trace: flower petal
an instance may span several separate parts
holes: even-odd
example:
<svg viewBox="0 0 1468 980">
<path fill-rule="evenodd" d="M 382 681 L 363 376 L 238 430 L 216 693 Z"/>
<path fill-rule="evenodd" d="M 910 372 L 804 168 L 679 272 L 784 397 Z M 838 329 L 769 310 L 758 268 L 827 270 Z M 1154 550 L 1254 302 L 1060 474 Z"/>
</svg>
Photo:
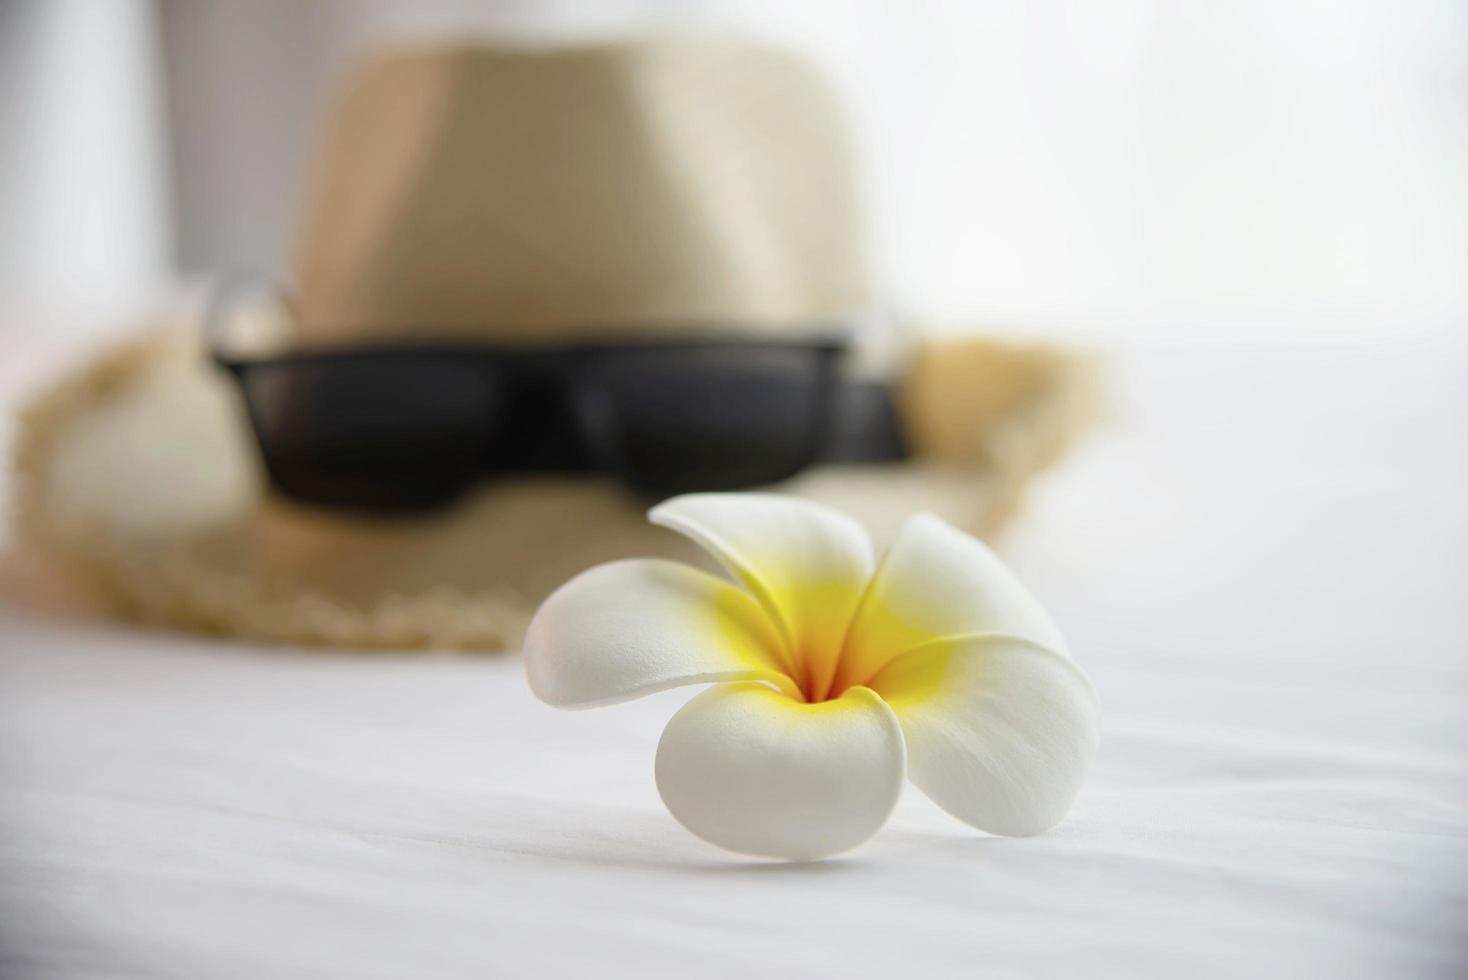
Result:
<svg viewBox="0 0 1468 980">
<path fill-rule="evenodd" d="M 912 782 L 944 809 L 965 822 L 991 833 L 1016 836 L 1039 833 L 1058 823 L 1069 809 L 1096 751 L 1100 713 L 1090 683 L 1069 657 L 1012 637 L 978 636 L 941 640 L 903 655 L 885 667 L 870 683 L 895 712 L 905 734 Z"/>
<path fill-rule="evenodd" d="M 530 624 L 523 648 L 530 689 L 545 702 L 562 707 L 587 707 L 625 700 L 679 685 L 729 680 L 766 680 L 793 692 L 793 685 L 778 666 L 778 642 L 758 605 L 740 589 L 714 576 L 669 560 L 629 560 L 596 566 L 565 583 L 543 603 Z"/>
<path fill-rule="evenodd" d="M 724 494 L 685 494 L 653 507 L 648 519 L 689 537 L 716 557 L 758 600 L 776 624 L 784 641 L 793 674 L 814 701 L 827 697 L 848 625 L 875 566 L 871 543 L 861 525 L 843 514 L 803 499 L 767 494 Z"/>
<path fill-rule="evenodd" d="M 899 797 L 906 767 L 902 733 L 891 710 L 870 689 L 852 688 L 837 700 L 802 704 L 758 683 L 721 685 L 701 693 L 676 714 L 665 730 L 656 757 L 657 788 L 671 813 L 692 833 L 716 845 L 742 853 L 794 860 L 810 860 L 854 848 L 882 827 Z"/>
<path fill-rule="evenodd" d="M 916 514 L 904 523 L 891 549 L 887 552 L 860 606 L 843 650 L 835 688 L 865 681 L 894 657 L 940 637 L 994 632 L 1019 637 L 1064 654 L 1067 649 L 1060 632 L 1038 601 L 986 544 L 929 514 Z"/>
</svg>

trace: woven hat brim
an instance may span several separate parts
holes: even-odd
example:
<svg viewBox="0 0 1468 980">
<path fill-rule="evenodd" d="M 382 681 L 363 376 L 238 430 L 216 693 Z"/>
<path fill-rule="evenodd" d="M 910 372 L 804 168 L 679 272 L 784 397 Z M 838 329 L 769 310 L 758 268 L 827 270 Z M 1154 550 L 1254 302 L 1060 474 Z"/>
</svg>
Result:
<svg viewBox="0 0 1468 980">
<path fill-rule="evenodd" d="M 155 625 L 282 643 L 357 648 L 498 650 L 516 648 L 535 606 L 557 585 L 592 564 L 624 557 L 667 557 L 715 569 L 708 559 L 680 537 L 645 522 L 645 505 L 604 480 L 530 477 L 485 484 L 442 515 L 403 521 L 373 521 L 302 508 L 267 492 L 235 391 L 209 367 L 192 334 L 161 324 L 61 379 L 24 407 L 16 439 L 14 519 L 21 544 L 129 617 Z M 827 503 L 857 516 L 882 548 L 908 513 L 925 509 L 980 535 L 992 535 L 1011 516 L 1032 476 L 1060 454 L 1096 413 L 1096 375 L 1088 361 L 1052 350 L 977 341 L 913 363 L 905 392 L 919 458 L 904 464 L 820 466 L 772 489 Z"/>
</svg>

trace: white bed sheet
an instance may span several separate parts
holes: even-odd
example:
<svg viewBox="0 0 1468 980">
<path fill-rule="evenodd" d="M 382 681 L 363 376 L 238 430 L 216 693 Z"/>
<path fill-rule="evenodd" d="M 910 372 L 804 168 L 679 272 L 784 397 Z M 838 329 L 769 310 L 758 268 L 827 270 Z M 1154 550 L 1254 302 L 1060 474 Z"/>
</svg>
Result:
<svg viewBox="0 0 1468 980">
<path fill-rule="evenodd" d="M 1265 349 L 1228 346 L 1136 350 L 1116 359 L 1117 416 L 1043 484 L 1003 547 L 1067 629 L 1104 700 L 1103 749 L 1070 818 L 1051 834 L 1021 841 L 986 837 L 959 826 L 910 788 L 886 830 L 849 856 L 811 866 L 732 858 L 687 835 L 659 805 L 650 770 L 659 729 L 688 691 L 606 710 L 562 714 L 530 698 L 515 659 L 367 656 L 270 650 L 64 619 L 12 597 L 0 613 L 0 977 L 320 978 L 778 976 L 1468 976 L 1468 512 L 1468 356 L 1450 347 L 1356 346 Z"/>
</svg>

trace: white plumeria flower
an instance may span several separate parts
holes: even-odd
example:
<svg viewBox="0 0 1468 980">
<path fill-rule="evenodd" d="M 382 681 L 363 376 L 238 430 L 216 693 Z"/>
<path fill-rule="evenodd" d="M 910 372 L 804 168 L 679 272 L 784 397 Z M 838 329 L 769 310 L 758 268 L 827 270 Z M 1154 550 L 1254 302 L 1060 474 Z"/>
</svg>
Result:
<svg viewBox="0 0 1468 980">
<path fill-rule="evenodd" d="M 553 706 L 580 708 L 614 703 L 681 685 L 714 684 L 679 709 L 662 735 L 655 766 L 657 787 L 668 809 L 689 831 L 712 843 L 741 853 L 806 861 L 850 849 L 874 834 L 891 814 L 906 776 L 944 810 L 982 831 L 1027 836 L 1050 828 L 1065 815 L 1095 754 L 1099 711 L 1090 683 L 1069 656 L 1058 630 L 1033 597 L 985 545 L 928 514 L 910 517 L 879 566 L 863 528 L 848 517 L 808 501 L 766 494 L 695 494 L 670 499 L 650 511 L 650 520 L 691 538 L 719 560 L 741 587 L 678 562 L 648 559 L 613 562 L 584 571 L 550 596 L 535 615 L 525 642 L 526 673 L 534 694 Z"/>
</svg>

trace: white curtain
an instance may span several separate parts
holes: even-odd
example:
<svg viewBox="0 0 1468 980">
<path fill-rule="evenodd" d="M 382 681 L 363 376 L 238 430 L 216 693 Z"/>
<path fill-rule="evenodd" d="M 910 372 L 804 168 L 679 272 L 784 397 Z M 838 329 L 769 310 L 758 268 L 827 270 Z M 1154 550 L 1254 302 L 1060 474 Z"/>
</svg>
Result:
<svg viewBox="0 0 1468 980">
<path fill-rule="evenodd" d="M 8 0 L 0 6 L 0 319 L 7 329 L 39 329 L 41 324 L 75 324 L 131 312 L 153 298 L 170 271 L 169 214 L 159 37 L 154 7 L 140 0 Z"/>
</svg>

